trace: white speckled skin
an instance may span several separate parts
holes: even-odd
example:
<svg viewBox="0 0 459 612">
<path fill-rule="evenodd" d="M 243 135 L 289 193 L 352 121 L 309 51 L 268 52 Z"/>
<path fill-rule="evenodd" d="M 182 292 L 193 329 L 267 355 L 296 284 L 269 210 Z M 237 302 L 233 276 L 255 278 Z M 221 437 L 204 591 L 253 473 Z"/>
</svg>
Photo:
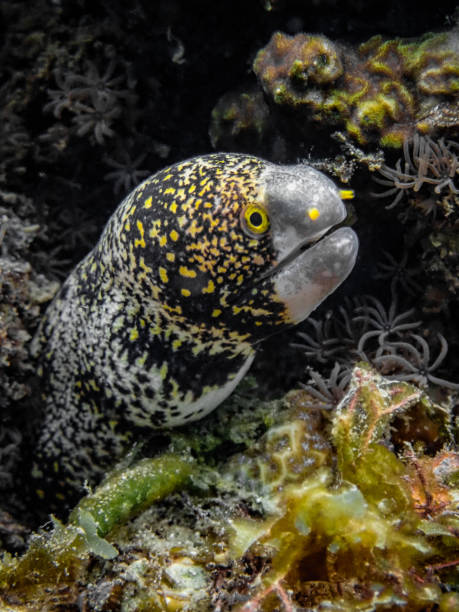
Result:
<svg viewBox="0 0 459 612">
<path fill-rule="evenodd" d="M 340 229 L 304 251 L 300 251 L 346 217 L 337 187 L 323 174 L 305 165 L 278 166 L 252 156 L 220 153 L 191 159 L 174 165 L 150 177 L 129 194 L 112 215 L 97 245 L 72 273 L 46 314 L 32 346 L 43 375 L 44 411 L 33 468 L 37 492 L 43 498 L 50 490 L 64 498 L 79 491 L 85 479 L 92 483 L 136 440 L 146 436 L 153 429 L 179 425 L 204 417 L 230 394 L 251 364 L 259 341 L 301 320 L 347 277 L 356 259 L 357 239 L 351 229 Z M 263 217 L 267 225 L 259 232 L 256 225 Z M 254 217 L 247 217 L 249 209 L 257 211 Z"/>
</svg>

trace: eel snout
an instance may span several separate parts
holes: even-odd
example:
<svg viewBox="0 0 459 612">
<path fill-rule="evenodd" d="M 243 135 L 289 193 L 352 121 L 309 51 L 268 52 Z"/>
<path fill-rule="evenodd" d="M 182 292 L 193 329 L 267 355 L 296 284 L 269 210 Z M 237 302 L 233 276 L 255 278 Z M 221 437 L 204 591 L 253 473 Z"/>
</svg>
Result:
<svg viewBox="0 0 459 612">
<path fill-rule="evenodd" d="M 358 239 L 356 234 L 350 227 L 342 227 L 325 236 L 304 251 L 299 251 L 298 255 L 274 272 L 272 277 L 277 295 L 286 305 L 290 320 L 295 324 L 303 320 L 330 294 L 344 281 L 354 267 L 358 250 Z"/>
</svg>

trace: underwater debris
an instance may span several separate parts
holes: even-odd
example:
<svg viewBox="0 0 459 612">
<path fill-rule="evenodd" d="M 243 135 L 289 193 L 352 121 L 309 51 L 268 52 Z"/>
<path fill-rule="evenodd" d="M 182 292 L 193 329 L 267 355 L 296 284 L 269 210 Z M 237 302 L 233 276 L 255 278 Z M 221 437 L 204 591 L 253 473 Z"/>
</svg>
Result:
<svg viewBox="0 0 459 612">
<path fill-rule="evenodd" d="M 456 95 L 459 67 L 456 45 L 457 29 L 438 34 L 429 33 L 416 40 L 402 39 L 385 40 L 378 34 L 356 48 L 332 41 L 321 35 L 300 33 L 293 37 L 277 31 L 266 46 L 258 52 L 253 65 L 253 69 L 266 93 L 279 105 L 291 106 L 296 112 L 307 111 L 310 121 L 330 125 L 344 125 L 348 133 L 361 145 L 376 139 L 383 146 L 398 148 L 418 130 L 423 133 L 432 132 L 432 125 L 423 119 L 434 108 L 438 110 L 443 104 L 449 115 L 448 97 L 452 99 Z"/>
<path fill-rule="evenodd" d="M 428 136 L 423 136 L 415 133 L 411 139 L 406 138 L 403 142 L 403 170 L 402 166 L 402 158 L 398 159 L 394 168 L 384 165 L 378 170 L 384 179 L 374 177 L 375 182 L 390 187 L 386 191 L 372 194 L 376 197 L 381 198 L 395 195 L 394 200 L 385 208 L 389 210 L 394 208 L 406 194 L 416 207 L 420 208 L 426 215 L 430 214 L 435 215 L 438 205 L 443 209 L 446 215 L 450 214 L 454 208 L 458 204 L 459 182 L 457 187 L 455 181 L 459 181 L 459 143 L 441 138 L 435 141 Z M 424 185 L 430 187 L 423 198 L 408 195 L 410 191 L 417 194 Z M 440 196 L 445 189 L 446 195 Z"/>
</svg>

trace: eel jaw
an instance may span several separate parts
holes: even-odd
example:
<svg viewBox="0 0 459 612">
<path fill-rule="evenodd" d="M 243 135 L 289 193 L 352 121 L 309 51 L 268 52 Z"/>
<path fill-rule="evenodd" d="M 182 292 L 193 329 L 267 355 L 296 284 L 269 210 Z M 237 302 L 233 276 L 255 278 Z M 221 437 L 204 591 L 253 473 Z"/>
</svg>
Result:
<svg viewBox="0 0 459 612">
<path fill-rule="evenodd" d="M 353 268 L 356 260 L 358 249 L 358 237 L 350 227 L 341 227 L 317 241 L 306 250 L 297 249 L 294 254 L 273 270 L 270 276 L 276 295 L 286 306 L 288 317 L 292 324 L 300 323 L 330 294 L 345 280 Z"/>
</svg>

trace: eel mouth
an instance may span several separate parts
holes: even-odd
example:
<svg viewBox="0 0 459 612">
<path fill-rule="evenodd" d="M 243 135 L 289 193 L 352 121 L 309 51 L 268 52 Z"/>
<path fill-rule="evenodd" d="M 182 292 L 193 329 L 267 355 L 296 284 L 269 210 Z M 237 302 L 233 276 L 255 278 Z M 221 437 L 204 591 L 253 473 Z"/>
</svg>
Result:
<svg viewBox="0 0 459 612">
<path fill-rule="evenodd" d="M 298 244 L 285 256 L 276 264 L 262 274 L 259 279 L 260 282 L 280 271 L 291 263 L 297 258 L 307 251 L 322 240 L 324 240 L 331 235 L 343 225 L 341 223 L 337 226 L 333 226 L 326 229 L 311 237 L 306 238 Z"/>
<path fill-rule="evenodd" d="M 358 237 L 351 228 L 344 226 L 323 232 L 321 236 L 316 236 L 314 243 L 310 240 L 301 243 L 276 266 L 271 270 L 269 276 L 265 280 L 273 284 L 276 295 L 285 305 L 290 319 L 295 324 L 303 320 L 331 293 L 346 279 L 354 266 L 358 250 Z"/>
<path fill-rule="evenodd" d="M 253 281 L 259 290 L 265 287 L 276 296 L 275 301 L 284 303 L 286 310 L 285 322 L 294 325 L 302 321 L 330 294 L 345 280 L 354 266 L 358 251 L 358 237 L 351 228 L 340 223 L 327 228 L 301 241 L 276 264 Z M 227 302 L 234 303 L 242 301 L 253 291 L 253 286 L 240 293 L 236 293 Z"/>
</svg>

